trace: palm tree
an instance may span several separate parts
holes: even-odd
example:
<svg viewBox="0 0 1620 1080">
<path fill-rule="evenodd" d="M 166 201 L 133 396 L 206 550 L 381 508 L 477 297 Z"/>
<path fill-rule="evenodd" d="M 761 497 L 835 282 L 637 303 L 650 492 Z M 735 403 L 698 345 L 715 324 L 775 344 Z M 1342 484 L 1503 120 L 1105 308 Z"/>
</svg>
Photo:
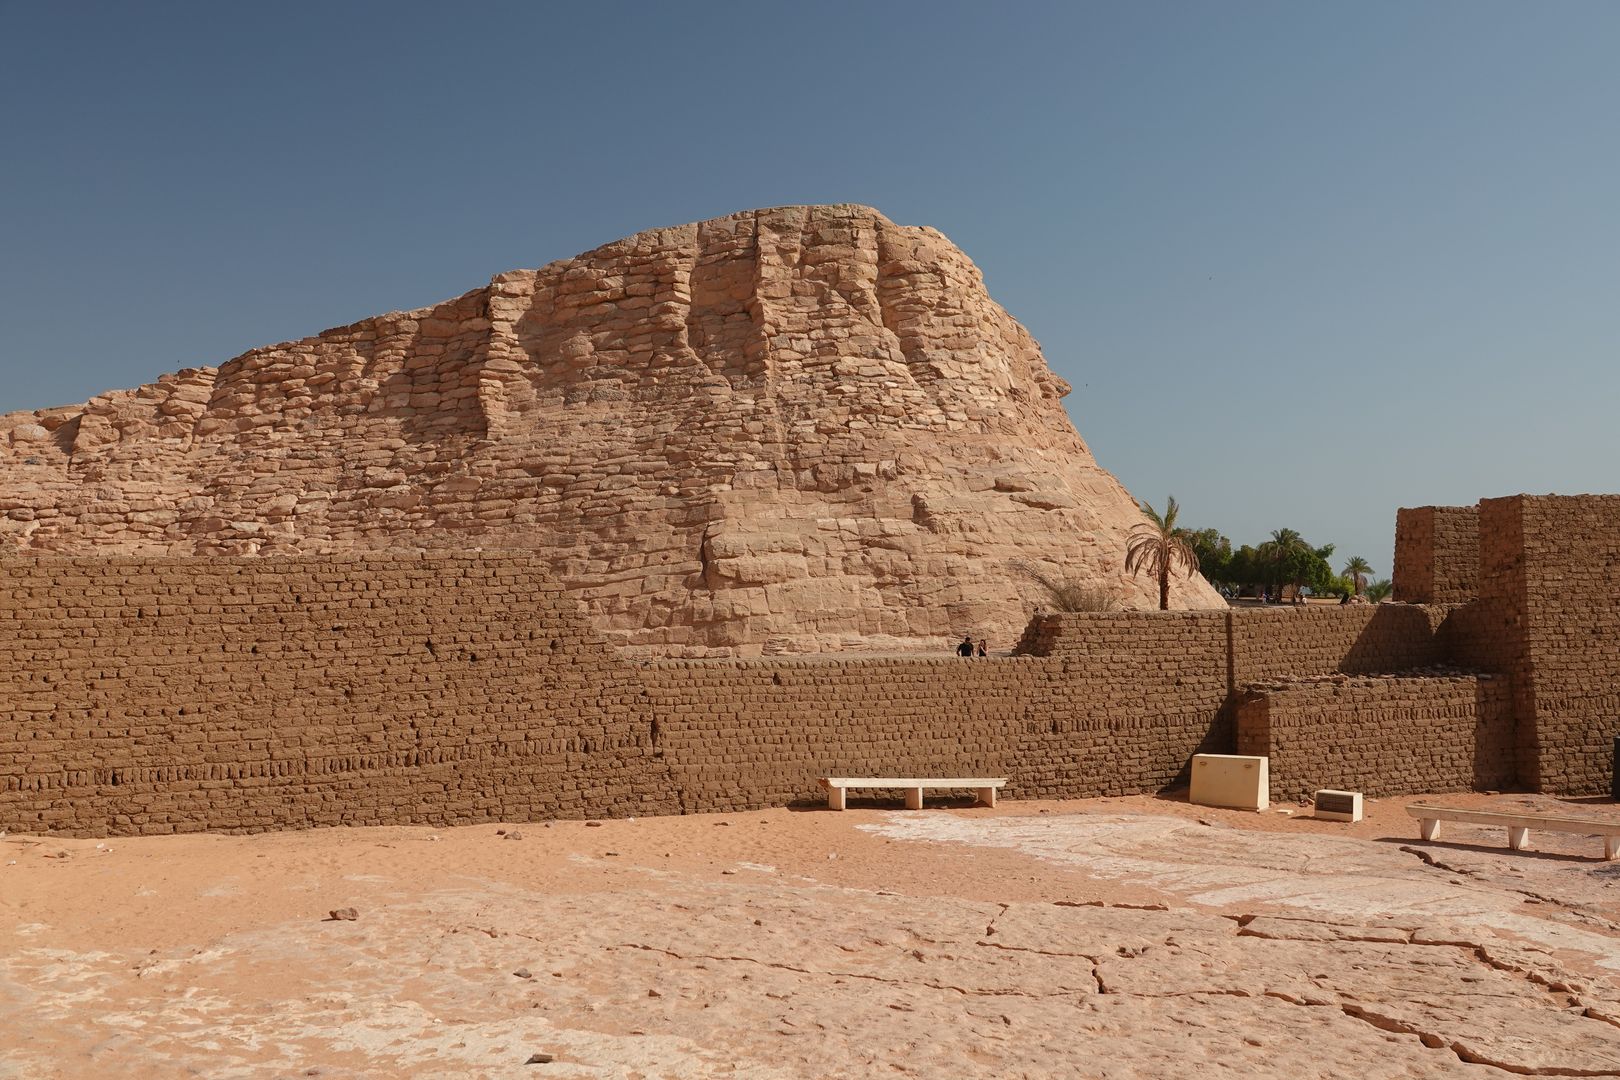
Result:
<svg viewBox="0 0 1620 1080">
<path fill-rule="evenodd" d="M 1299 532 L 1288 528 L 1282 528 L 1271 533 L 1271 538 L 1260 546 L 1259 550 L 1263 559 L 1273 565 L 1273 579 L 1278 586 L 1291 582 L 1293 576 L 1288 572 L 1290 563 L 1301 553 L 1309 550 L 1309 546 Z"/>
<path fill-rule="evenodd" d="M 1363 558 L 1359 556 L 1354 556 L 1347 561 L 1341 573 L 1352 578 L 1355 594 L 1361 595 L 1367 579 L 1373 572 L 1369 563 Z"/>
<path fill-rule="evenodd" d="M 1167 502 L 1167 508 L 1162 517 L 1146 500 L 1139 505 L 1149 521 L 1135 526 L 1127 543 L 1125 569 L 1134 576 L 1143 569 L 1159 578 L 1160 610 L 1168 610 L 1170 574 L 1177 563 L 1191 576 L 1197 572 L 1199 564 L 1187 531 L 1176 526 L 1179 507 L 1172 495 Z"/>
<path fill-rule="evenodd" d="M 1369 599 L 1376 603 L 1382 602 L 1392 593 L 1392 583 L 1388 578 L 1370 583 L 1367 587 L 1366 594 Z"/>
</svg>

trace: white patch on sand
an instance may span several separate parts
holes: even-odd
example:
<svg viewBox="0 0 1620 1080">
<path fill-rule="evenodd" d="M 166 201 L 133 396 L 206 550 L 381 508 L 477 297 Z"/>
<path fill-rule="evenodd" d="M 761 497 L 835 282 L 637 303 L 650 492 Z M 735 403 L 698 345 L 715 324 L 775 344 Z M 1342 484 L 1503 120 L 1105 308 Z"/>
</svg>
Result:
<svg viewBox="0 0 1620 1080">
<path fill-rule="evenodd" d="M 1450 921 L 1495 928 L 1548 947 L 1591 953 L 1602 967 L 1620 971 L 1613 938 L 1518 913 L 1522 895 L 1442 880 L 1393 847 L 1316 835 L 1299 836 L 1206 826 L 1180 818 L 1127 815 L 1071 815 L 1036 818 L 973 818 L 944 814 L 895 814 L 858 828 L 897 840 L 952 843 L 1009 849 L 1043 860 L 1066 864 L 1095 878 L 1127 882 L 1178 895 L 1195 905 L 1230 911 L 1270 905 L 1357 920 Z"/>
</svg>

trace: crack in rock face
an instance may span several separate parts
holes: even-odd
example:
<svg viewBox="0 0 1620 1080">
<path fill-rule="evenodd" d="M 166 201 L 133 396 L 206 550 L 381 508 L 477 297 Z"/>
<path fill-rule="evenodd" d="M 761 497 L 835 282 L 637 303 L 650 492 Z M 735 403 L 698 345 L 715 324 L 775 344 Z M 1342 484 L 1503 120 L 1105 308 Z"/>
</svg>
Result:
<svg viewBox="0 0 1620 1080">
<path fill-rule="evenodd" d="M 1436 889 L 1446 879 L 1391 844 L 1199 827 L 1187 836 L 1168 818 L 1097 814 L 1045 819 L 889 814 L 864 829 L 950 857 L 958 844 L 1013 845 L 1026 865 L 1055 865 L 1069 900 L 971 900 L 928 889 L 904 894 L 760 874 L 747 878 L 613 859 L 567 863 L 568 889 L 531 887 L 468 872 L 427 889 L 339 870 L 341 888 L 371 887 L 355 920 L 321 919 L 329 905 L 312 896 L 313 917 L 189 937 L 159 949 L 65 948 L 49 921 L 0 929 L 0 1077 L 509 1076 L 542 1059 L 546 1076 L 803 1078 L 888 1073 L 917 1076 L 1362 1077 L 1620 1076 L 1620 981 L 1589 945 L 1603 935 L 1527 915 L 1545 934 L 1503 917 L 1522 895 L 1493 888 L 1483 862 L 1459 899 Z M 1133 874 L 1186 901 L 1127 904 L 1089 898 Z M 1343 876 L 1361 909 L 1312 907 Z M 1237 889 L 1242 910 L 1218 900 Z M 1557 896 L 1550 879 L 1531 884 Z"/>
</svg>

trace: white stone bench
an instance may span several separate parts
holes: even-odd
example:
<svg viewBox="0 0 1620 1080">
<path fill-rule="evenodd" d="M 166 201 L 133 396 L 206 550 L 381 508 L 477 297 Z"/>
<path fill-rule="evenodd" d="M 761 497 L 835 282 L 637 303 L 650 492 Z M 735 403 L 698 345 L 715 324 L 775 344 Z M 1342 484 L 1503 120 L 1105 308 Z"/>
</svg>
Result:
<svg viewBox="0 0 1620 1080">
<path fill-rule="evenodd" d="M 1539 814 L 1517 814 L 1413 804 L 1406 807 L 1406 813 L 1419 821 L 1421 838 L 1426 841 L 1437 840 L 1441 820 L 1506 827 L 1509 849 L 1523 850 L 1527 847 L 1529 830 L 1534 829 L 1584 835 L 1598 835 L 1604 837 L 1604 859 L 1614 860 L 1620 852 L 1620 822 Z"/>
<path fill-rule="evenodd" d="M 975 791 L 980 804 L 992 808 L 996 805 L 997 791 L 1007 782 L 1007 778 L 892 778 L 870 777 L 828 777 L 819 781 L 827 790 L 827 804 L 829 809 L 842 810 L 846 808 L 846 790 L 852 788 L 905 789 L 907 809 L 921 809 L 923 804 L 923 791 L 928 788 L 971 789 Z"/>
</svg>

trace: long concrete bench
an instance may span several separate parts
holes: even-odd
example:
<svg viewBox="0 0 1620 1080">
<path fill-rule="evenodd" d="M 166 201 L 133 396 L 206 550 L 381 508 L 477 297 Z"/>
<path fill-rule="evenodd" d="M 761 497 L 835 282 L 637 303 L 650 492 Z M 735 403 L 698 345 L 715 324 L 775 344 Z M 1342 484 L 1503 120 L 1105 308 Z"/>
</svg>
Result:
<svg viewBox="0 0 1620 1080">
<path fill-rule="evenodd" d="M 842 810 L 846 808 L 846 790 L 852 788 L 905 789 L 907 809 L 922 809 L 924 789 L 971 789 L 975 791 L 980 804 L 992 808 L 996 805 L 997 792 L 1007 782 L 1007 778 L 893 778 L 871 777 L 830 777 L 821 779 L 820 783 L 827 789 L 827 804 L 829 809 Z"/>
<path fill-rule="evenodd" d="M 1529 831 L 1533 829 L 1584 835 L 1598 835 L 1604 837 L 1604 859 L 1614 860 L 1620 852 L 1620 822 L 1540 814 L 1517 814 L 1413 804 L 1406 807 L 1407 814 L 1419 821 L 1421 839 L 1428 841 L 1437 840 L 1441 820 L 1506 827 L 1508 846 L 1513 850 L 1523 850 L 1527 847 Z"/>
</svg>

